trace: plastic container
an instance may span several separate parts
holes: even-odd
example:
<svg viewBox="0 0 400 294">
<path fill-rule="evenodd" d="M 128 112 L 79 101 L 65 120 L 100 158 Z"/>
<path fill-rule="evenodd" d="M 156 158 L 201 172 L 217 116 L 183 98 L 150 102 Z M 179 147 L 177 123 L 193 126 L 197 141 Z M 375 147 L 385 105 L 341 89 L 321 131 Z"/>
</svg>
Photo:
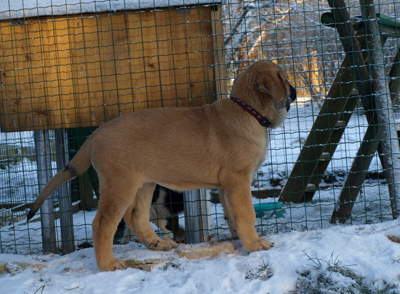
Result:
<svg viewBox="0 0 400 294">
<path fill-rule="evenodd" d="M 281 202 L 271 202 L 267 203 L 260 203 L 254 204 L 254 208 L 256 213 L 256 217 L 259 218 L 263 217 L 268 211 L 272 211 L 272 212 L 271 216 L 275 214 L 279 217 L 283 217 L 283 215 L 285 212 L 286 211 L 282 209 L 283 207 L 283 203 Z"/>
</svg>

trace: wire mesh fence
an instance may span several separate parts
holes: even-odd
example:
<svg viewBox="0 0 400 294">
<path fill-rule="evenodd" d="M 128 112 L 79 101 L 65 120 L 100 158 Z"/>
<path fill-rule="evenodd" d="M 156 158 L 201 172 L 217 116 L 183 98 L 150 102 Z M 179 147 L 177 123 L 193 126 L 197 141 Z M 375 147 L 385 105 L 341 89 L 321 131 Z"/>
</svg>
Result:
<svg viewBox="0 0 400 294">
<path fill-rule="evenodd" d="M 77 1 L 67 5 L 54 1 L 38 5 L 36 1 L 14 2 L 4 1 L 0 3 L 0 65 L 1 92 L 0 113 L 1 126 L 0 159 L 0 253 L 37 253 L 43 251 L 42 226 L 40 222 L 26 222 L 27 209 L 37 196 L 41 187 L 39 173 L 44 171 L 48 180 L 63 165 L 56 160 L 63 157 L 68 162 L 91 133 L 101 124 L 126 113 L 154 107 L 195 107 L 227 97 L 234 78 L 256 60 L 270 60 L 281 65 L 288 72 L 290 81 L 297 90 L 298 97 L 282 127 L 270 131 L 270 145 L 266 160 L 254 176 L 252 187 L 253 201 L 257 215 L 256 228 L 261 235 L 291 231 L 326 228 L 340 222 L 347 224 L 366 224 L 391 220 L 398 212 L 395 199 L 388 188 L 397 186 L 400 179 L 389 180 L 387 170 L 397 170 L 395 150 L 375 152 L 383 142 L 398 144 L 398 136 L 383 136 L 380 127 L 384 125 L 397 129 L 400 64 L 398 58 L 400 30 L 399 5 L 393 0 L 375 2 L 376 18 L 367 19 L 362 1 L 347 1 L 346 6 L 354 32 L 344 37 L 339 32 L 340 21 L 328 1 L 231 1 L 204 0 L 126 1 Z M 190 230 L 202 230 L 204 239 L 222 239 L 231 236 L 216 190 L 206 190 L 200 210 L 190 208 L 190 197 L 182 195 L 171 201 L 174 192 L 159 187 L 154 194 L 151 218 L 153 227 L 160 234 L 184 242 Z M 61 191 L 54 192 L 55 222 L 53 230 L 56 242 L 52 251 L 62 251 L 62 231 L 69 228 L 72 233 L 69 238 L 75 248 L 91 245 L 91 223 L 96 212 L 98 197 L 98 183 L 96 171 L 92 168 Z M 371 123 L 365 101 L 377 95 L 372 85 L 363 93 L 354 68 L 364 68 L 373 73 L 375 64 L 371 62 L 371 54 L 381 53 L 386 74 L 376 79 L 389 85 L 385 96 L 394 99 L 383 111 L 394 112 L 394 119 Z M 343 42 L 356 36 L 365 61 L 363 65 L 352 64 Z M 382 46 L 380 50 L 373 49 L 369 42 L 370 32 L 366 24 L 376 19 L 379 23 Z M 68 209 L 74 220 L 68 225 L 62 225 L 61 220 L 66 208 L 62 208 L 62 198 L 69 198 L 72 203 Z M 37 134 L 46 134 L 45 139 L 47 154 L 39 155 Z M 116 243 L 134 239 L 129 231 L 121 230 L 121 235 L 115 237 Z M 200 225 L 190 224 L 183 211 L 201 219 Z M 349 216 L 340 214 L 347 204 L 351 205 Z M 375 149 L 364 149 L 364 142 L 374 142 Z M 385 165 L 385 154 L 394 160 L 392 165 Z M 371 160 L 354 167 L 357 158 Z M 370 125 L 375 125 L 371 137 L 366 137 Z M 46 163 L 39 164 L 41 156 L 47 157 Z M 60 136 L 53 130 L 64 130 Z"/>
</svg>

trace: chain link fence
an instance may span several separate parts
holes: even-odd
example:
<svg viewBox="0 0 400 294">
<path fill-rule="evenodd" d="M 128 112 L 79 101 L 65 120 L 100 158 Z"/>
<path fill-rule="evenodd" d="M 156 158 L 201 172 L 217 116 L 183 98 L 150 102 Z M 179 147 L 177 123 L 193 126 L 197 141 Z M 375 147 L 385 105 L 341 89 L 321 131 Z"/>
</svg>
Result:
<svg viewBox="0 0 400 294">
<path fill-rule="evenodd" d="M 26 222 L 27 211 L 41 189 L 40 172 L 44 172 L 47 179 L 63 166 L 56 160 L 62 158 L 68 162 L 87 138 L 99 125 L 126 113 L 154 107 L 195 107 L 227 97 L 234 78 L 256 60 L 270 60 L 281 65 L 289 73 L 289 81 L 297 89 L 298 97 L 282 127 L 270 131 L 270 145 L 266 160 L 254 176 L 252 187 L 253 200 L 257 216 L 256 227 L 261 235 L 298 230 L 323 229 L 340 223 L 357 225 L 387 221 L 397 217 L 396 197 L 389 188 L 396 191 L 400 178 L 388 178 L 388 170 L 396 175 L 398 137 L 390 133 L 382 135 L 381 125 L 397 130 L 399 83 L 399 62 L 400 12 L 398 2 L 391 0 L 374 2 L 377 18 L 368 18 L 364 11 L 366 4 L 362 1 L 346 1 L 349 22 L 342 22 L 327 1 L 260 1 L 177 0 L 137 1 L 77 1 L 67 5 L 53 0 L 48 2 L 24 1 L 4 1 L 0 3 L 0 70 L 1 90 L 0 113 L 0 252 L 26 254 L 43 252 L 41 221 Z M 67 186 L 67 190 L 53 193 L 55 251 L 63 252 L 62 230 L 69 227 L 73 250 L 91 245 L 91 223 L 96 212 L 98 197 L 97 175 L 93 168 Z M 153 203 L 152 224 L 157 233 L 185 242 L 190 230 L 204 230 L 203 239 L 222 239 L 231 236 L 216 190 L 201 191 L 203 202 L 199 211 L 206 225 L 193 228 L 182 213 L 185 196 L 172 199 L 173 192 L 160 189 Z M 359 67 L 372 73 L 377 65 L 383 67 L 387 74 L 371 80 L 388 84 L 388 91 L 383 94 L 393 100 L 383 111 L 393 114 L 393 119 L 372 121 L 368 118 L 373 111 L 363 102 L 377 95 L 372 84 L 366 91 L 357 75 Z M 358 37 L 359 52 L 364 55 L 364 64 L 353 64 L 344 43 Z M 378 21 L 382 46 L 378 51 L 370 45 L 368 23 Z M 68 210 L 73 220 L 68 225 L 62 224 L 62 196 L 72 200 Z M 117 244 L 135 239 L 130 233 L 121 229 L 121 234 L 115 237 Z M 340 26 L 350 22 L 355 33 L 340 34 Z M 364 142 L 373 142 L 375 147 L 364 151 Z M 372 63 L 377 52 L 381 55 L 381 63 Z M 389 149 L 378 150 L 384 142 L 389 142 Z M 370 160 L 356 166 L 357 158 Z M 160 194 L 164 195 L 165 201 L 157 201 Z M 168 208 L 169 214 L 162 214 L 162 208 Z M 384 156 L 393 160 L 392 165 L 388 164 Z M 45 155 L 37 149 L 44 145 Z M 365 136 L 374 125 L 370 138 Z M 41 156 L 48 159 L 40 165 Z"/>
</svg>

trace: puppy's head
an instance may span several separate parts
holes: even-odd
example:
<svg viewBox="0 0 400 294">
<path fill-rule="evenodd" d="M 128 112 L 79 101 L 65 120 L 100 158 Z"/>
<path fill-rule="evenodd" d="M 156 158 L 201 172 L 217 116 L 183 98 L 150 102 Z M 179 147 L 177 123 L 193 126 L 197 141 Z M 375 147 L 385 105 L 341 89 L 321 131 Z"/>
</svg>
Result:
<svg viewBox="0 0 400 294">
<path fill-rule="evenodd" d="M 272 128 L 278 127 L 283 121 L 285 119 L 291 103 L 296 99 L 296 89 L 290 85 L 288 81 L 286 72 L 279 66 L 274 63 L 267 61 L 258 61 L 251 65 L 246 71 L 242 73 L 235 79 L 231 93 L 231 97 L 238 98 L 247 103 L 266 116 L 271 123 Z"/>
</svg>

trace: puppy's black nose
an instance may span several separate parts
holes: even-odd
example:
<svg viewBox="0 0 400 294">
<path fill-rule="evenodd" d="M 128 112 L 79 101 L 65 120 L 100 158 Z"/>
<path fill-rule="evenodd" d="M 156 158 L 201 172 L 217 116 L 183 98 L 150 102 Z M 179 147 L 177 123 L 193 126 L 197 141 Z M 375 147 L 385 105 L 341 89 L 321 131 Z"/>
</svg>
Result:
<svg viewBox="0 0 400 294">
<path fill-rule="evenodd" d="M 292 102 L 296 100 L 297 96 L 296 94 L 296 90 L 293 86 L 289 85 L 290 87 L 290 97 L 292 101 Z"/>
<path fill-rule="evenodd" d="M 296 90 L 293 86 L 289 85 L 290 87 L 290 95 L 287 101 L 286 106 L 287 111 L 289 111 L 290 107 L 290 103 L 291 103 L 296 100 L 297 96 L 296 94 Z"/>
</svg>

